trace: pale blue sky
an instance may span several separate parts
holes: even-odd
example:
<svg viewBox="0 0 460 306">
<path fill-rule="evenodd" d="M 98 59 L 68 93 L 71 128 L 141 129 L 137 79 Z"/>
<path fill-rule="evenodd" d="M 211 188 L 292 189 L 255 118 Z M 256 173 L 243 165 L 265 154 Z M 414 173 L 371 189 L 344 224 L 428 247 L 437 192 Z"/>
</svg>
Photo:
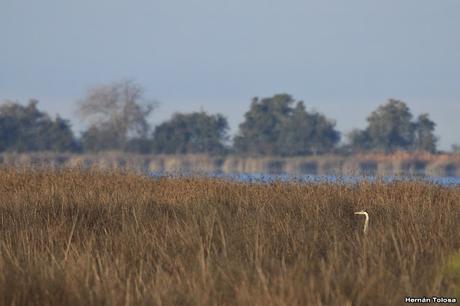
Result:
<svg viewBox="0 0 460 306">
<path fill-rule="evenodd" d="M 226 114 L 235 133 L 253 96 L 267 96 L 280 92 L 287 92 L 305 101 L 307 106 L 337 120 L 338 128 L 343 132 L 366 125 L 365 117 L 388 98 L 398 98 L 407 102 L 415 115 L 427 111 L 438 124 L 437 133 L 441 138 L 441 148 L 448 149 L 452 143 L 460 143 L 460 4 L 459 0 L 348 0 L 286 0 L 282 1 L 264 0 L 149 0 L 83 0 L 75 1 L 53 0 L 0 0 L 0 99 L 18 99 L 25 103 L 29 97 L 39 98 L 41 107 L 53 114 L 58 113 L 71 119 L 77 130 L 83 127 L 74 114 L 75 101 L 84 94 L 88 86 L 124 78 L 133 78 L 146 87 L 148 96 L 160 100 L 161 106 L 152 117 L 152 123 L 156 124 L 168 118 L 175 111 L 207 110 Z"/>
</svg>

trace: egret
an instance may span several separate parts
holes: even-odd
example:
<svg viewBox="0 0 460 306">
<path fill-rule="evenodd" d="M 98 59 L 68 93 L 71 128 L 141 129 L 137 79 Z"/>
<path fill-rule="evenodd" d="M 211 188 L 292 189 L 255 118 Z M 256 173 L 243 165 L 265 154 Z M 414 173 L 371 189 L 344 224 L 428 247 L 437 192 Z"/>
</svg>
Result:
<svg viewBox="0 0 460 306">
<path fill-rule="evenodd" d="M 369 220 L 369 216 L 367 212 L 362 210 L 362 211 L 355 212 L 354 214 L 357 215 L 364 215 L 365 217 L 364 229 L 363 230 L 364 234 L 368 233 L 367 232 L 368 224 Z"/>
</svg>

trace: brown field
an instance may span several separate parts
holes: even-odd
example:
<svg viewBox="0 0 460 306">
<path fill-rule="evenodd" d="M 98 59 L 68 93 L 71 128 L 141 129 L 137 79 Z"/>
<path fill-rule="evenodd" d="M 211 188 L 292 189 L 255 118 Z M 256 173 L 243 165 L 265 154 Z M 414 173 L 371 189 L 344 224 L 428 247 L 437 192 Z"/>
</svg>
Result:
<svg viewBox="0 0 460 306">
<path fill-rule="evenodd" d="M 442 187 L 419 182 L 379 183 L 361 183 L 357 185 L 279 183 L 260 185 L 199 178 L 167 178 L 156 180 L 129 174 L 72 170 L 44 171 L 0 169 L 0 305 L 373 305 L 401 305 L 405 296 L 456 296 L 460 287 L 460 275 L 453 274 L 457 263 L 450 260 L 460 248 L 460 187 Z M 362 209 L 369 211 L 370 221 L 367 236 L 362 233 L 363 218 L 352 213 Z"/>
</svg>

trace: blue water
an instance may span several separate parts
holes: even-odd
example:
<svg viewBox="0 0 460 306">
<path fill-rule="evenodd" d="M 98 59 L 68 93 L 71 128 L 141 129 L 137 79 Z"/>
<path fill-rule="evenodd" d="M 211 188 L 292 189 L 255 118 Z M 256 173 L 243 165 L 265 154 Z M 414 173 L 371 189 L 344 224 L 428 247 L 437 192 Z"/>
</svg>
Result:
<svg viewBox="0 0 460 306">
<path fill-rule="evenodd" d="M 365 181 L 372 182 L 379 181 L 384 182 L 407 181 L 419 181 L 446 186 L 456 186 L 460 185 L 460 177 L 441 177 L 419 176 L 385 176 L 381 177 L 367 176 L 345 176 L 323 175 L 299 175 L 277 174 L 249 173 L 244 173 L 222 174 L 220 173 L 194 174 L 181 173 L 180 175 L 176 174 L 156 173 L 150 173 L 150 176 L 158 178 L 161 177 L 173 177 L 202 176 L 240 182 L 257 183 L 291 182 L 312 183 L 336 183 L 353 184 Z"/>
</svg>

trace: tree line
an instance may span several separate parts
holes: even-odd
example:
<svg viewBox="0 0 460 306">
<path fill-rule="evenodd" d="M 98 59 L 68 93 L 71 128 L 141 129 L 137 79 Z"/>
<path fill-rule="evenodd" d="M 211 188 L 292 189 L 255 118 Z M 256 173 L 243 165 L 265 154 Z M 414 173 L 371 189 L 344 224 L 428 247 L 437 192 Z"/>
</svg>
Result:
<svg viewBox="0 0 460 306">
<path fill-rule="evenodd" d="M 318 112 L 307 110 L 303 101 L 295 100 L 290 94 L 278 94 L 271 97 L 253 99 L 235 137 L 230 139 L 228 120 L 221 114 L 210 114 L 204 111 L 188 113 L 176 113 L 168 120 L 152 128 L 148 120 L 157 105 L 155 102 L 146 98 L 142 86 L 132 81 L 125 80 L 95 87 L 89 89 L 84 97 L 78 101 L 78 113 L 81 119 L 87 121 L 87 129 L 77 137 L 71 129 L 70 121 L 57 116 L 54 118 L 45 112 L 38 110 L 38 100 L 31 100 L 25 106 L 13 101 L 5 101 L 0 106 L 0 152 L 22 152 L 45 151 L 68 152 L 95 152 L 111 150 L 128 152 L 162 154 L 188 154 L 192 153 L 225 154 L 296 156 L 327 153 L 346 154 L 358 152 L 424 151 L 436 153 L 438 139 L 434 133 L 436 124 L 430 119 L 428 114 L 422 114 L 415 118 L 406 104 L 402 101 L 391 99 L 381 105 L 367 117 L 367 126 L 361 130 L 356 129 L 345 136 L 345 141 L 341 143 L 342 134 L 336 129 L 335 121 Z"/>
</svg>

